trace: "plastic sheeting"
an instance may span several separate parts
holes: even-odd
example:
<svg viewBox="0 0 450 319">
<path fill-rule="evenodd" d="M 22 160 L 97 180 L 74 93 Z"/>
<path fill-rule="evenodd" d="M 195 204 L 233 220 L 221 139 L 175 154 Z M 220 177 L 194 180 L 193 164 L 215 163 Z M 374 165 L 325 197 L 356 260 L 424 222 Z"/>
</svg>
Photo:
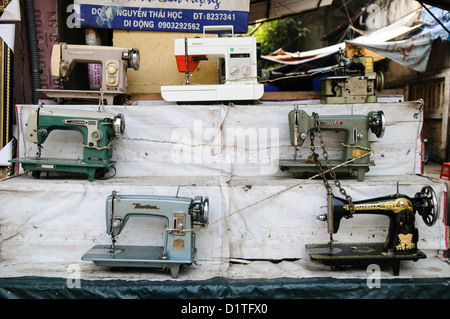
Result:
<svg viewBox="0 0 450 319">
<path fill-rule="evenodd" d="M 99 281 L 81 281 L 79 289 L 70 289 L 67 285 L 67 279 L 57 278 L 28 277 L 22 278 L 0 279 L 0 298 L 19 299 L 62 299 L 66 298 L 89 299 L 110 299 L 114 298 L 129 299 L 180 299 L 176 302 L 170 301 L 170 307 L 164 309 L 164 315 L 181 315 L 182 307 L 188 305 L 186 299 L 226 299 L 228 303 L 235 305 L 229 301 L 238 299 L 253 300 L 277 299 L 277 303 L 270 303 L 268 309 L 273 313 L 280 311 L 286 312 L 286 308 L 280 307 L 286 305 L 281 299 L 355 299 L 359 298 L 374 299 L 450 299 L 449 278 L 432 278 L 385 280 L 380 288 L 368 289 L 367 280 L 352 279 L 316 278 L 293 279 L 291 278 L 235 280 L 219 277 L 199 281 L 187 280 L 182 282 L 166 281 L 161 282 L 141 281 L 130 283 L 119 280 Z M 224 305 L 225 301 L 214 305 Z M 290 302 L 288 307 L 294 306 Z M 201 305 L 208 304 L 203 301 Z"/>
<path fill-rule="evenodd" d="M 390 25 L 375 31 L 367 35 L 357 37 L 354 41 L 347 41 L 348 43 L 358 45 L 365 47 L 374 43 L 379 43 L 386 45 L 388 41 L 404 35 L 421 27 L 423 23 L 418 23 L 417 25 L 409 26 L 416 15 L 415 11 L 402 18 L 398 21 Z M 290 52 L 284 52 L 284 50 L 278 50 L 270 56 L 262 56 L 262 58 L 275 62 L 286 64 L 292 64 L 292 65 L 305 63 L 326 57 L 336 53 L 341 49 L 345 49 L 346 45 L 345 41 L 331 46 L 309 51 L 292 53 Z"/>
<path fill-rule="evenodd" d="M 353 45 L 364 47 L 388 58 L 400 64 L 419 72 L 425 72 L 428 62 L 432 47 L 432 44 L 435 39 L 440 38 L 444 41 L 450 39 L 450 34 L 439 24 L 435 20 L 425 9 L 421 14 L 420 20 L 423 25 L 423 30 L 415 35 L 399 41 L 388 41 L 377 36 L 378 31 L 366 38 L 362 37 L 347 42 Z M 448 29 L 450 26 L 450 20 L 448 11 L 436 8 L 430 8 L 430 10 Z"/>
<path fill-rule="evenodd" d="M 419 72 L 425 72 L 431 51 L 433 39 L 420 36 L 416 37 L 412 37 L 408 39 L 400 41 L 384 42 L 373 42 L 369 43 L 359 42 L 358 39 L 349 42 L 350 44 L 363 47 L 382 55 L 396 62 Z"/>
</svg>

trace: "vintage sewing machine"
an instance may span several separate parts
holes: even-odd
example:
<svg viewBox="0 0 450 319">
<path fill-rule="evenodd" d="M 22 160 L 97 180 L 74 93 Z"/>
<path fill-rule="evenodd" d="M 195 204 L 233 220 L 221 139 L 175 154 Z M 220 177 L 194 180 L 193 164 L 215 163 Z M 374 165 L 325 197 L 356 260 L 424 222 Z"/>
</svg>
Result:
<svg viewBox="0 0 450 319">
<path fill-rule="evenodd" d="M 37 156 L 33 157 L 16 158 L 10 161 L 21 164 L 24 170 L 31 170 L 34 177 L 39 178 L 42 171 L 51 172 L 83 173 L 87 174 L 89 181 L 93 181 L 97 173 L 100 177 L 104 177 L 111 167 L 115 170 L 114 166 L 115 162 L 111 160 L 112 153 L 113 149 L 111 144 L 113 139 L 118 139 L 125 129 L 125 117 L 121 114 L 113 114 L 100 112 L 39 107 L 29 115 L 26 133 L 26 140 L 37 145 L 38 149 Z M 83 136 L 83 159 L 69 159 L 45 158 L 41 157 L 42 146 L 51 132 L 56 130 L 63 131 L 71 130 L 80 132 Z"/>
<path fill-rule="evenodd" d="M 382 71 L 374 72 L 374 61 L 373 57 L 364 57 L 359 49 L 352 58 L 344 58 L 344 50 L 339 50 L 338 61 L 339 63 L 335 70 L 335 75 L 321 79 L 321 103 L 328 104 L 359 103 L 372 103 L 377 102 L 377 97 L 375 91 L 382 91 L 384 84 L 384 77 Z"/>
<path fill-rule="evenodd" d="M 315 116 L 309 116 L 305 111 L 299 110 L 297 106 L 289 115 L 290 141 L 295 150 L 294 159 L 280 160 L 279 164 L 282 171 L 289 171 L 293 173 L 294 177 L 300 177 L 312 173 L 318 173 L 317 164 L 318 158 L 310 158 L 301 160 L 297 155 L 298 147 L 302 146 L 308 136 L 312 137 L 317 130 L 318 124 L 321 131 L 341 131 L 345 132 L 343 151 L 341 160 L 330 160 L 330 165 L 334 168 L 335 172 L 341 172 L 351 174 L 356 170 L 358 181 L 363 181 L 366 172 L 369 171 L 369 167 L 374 165 L 370 159 L 369 148 L 370 150 L 369 133 L 370 129 L 379 139 L 384 135 L 385 127 L 385 117 L 383 111 L 374 111 L 370 112 L 366 115 L 336 115 L 318 116 L 317 122 Z M 327 167 L 326 163 L 322 163 L 323 167 Z M 342 164 L 352 160 L 350 163 L 343 165 Z M 317 142 L 316 147 L 320 147 Z"/>
<path fill-rule="evenodd" d="M 319 220 L 328 222 L 328 232 L 330 236 L 330 242 L 326 244 L 311 244 L 306 246 L 312 260 L 322 262 L 326 265 L 335 266 L 357 266 L 375 264 L 390 264 L 393 269 L 394 275 L 399 275 L 400 263 L 403 259 L 416 261 L 427 257 L 418 248 L 418 231 L 415 225 L 415 213 L 419 214 L 427 226 L 433 226 L 438 218 L 439 210 L 436 194 L 430 186 L 425 186 L 412 198 L 398 193 L 393 195 L 353 202 L 354 212 L 352 216 L 348 201 L 336 197 L 331 194 L 328 195 L 328 214 L 317 216 Z M 335 244 L 332 236 L 338 232 L 342 218 L 349 218 L 359 214 L 386 215 L 389 219 L 389 226 L 386 241 L 382 243 L 353 243 Z"/>
<path fill-rule="evenodd" d="M 182 103 L 201 102 L 236 102 L 240 103 L 245 102 L 253 103 L 262 97 L 264 90 L 264 85 L 258 83 L 258 76 L 257 61 L 258 49 L 255 37 L 236 37 L 204 38 L 182 38 L 174 40 L 174 52 L 179 72 L 184 72 L 186 77 L 184 85 L 167 85 L 161 87 L 161 93 L 163 98 L 167 101 Z M 217 84 L 190 84 L 190 78 L 191 74 L 202 60 L 207 60 L 210 58 L 220 58 L 223 63 L 218 63 L 219 67 L 219 78 Z"/>
<path fill-rule="evenodd" d="M 139 195 L 120 195 L 114 192 L 106 200 L 106 230 L 112 241 L 111 245 L 96 245 L 81 257 L 83 261 L 93 261 L 97 266 L 118 267 L 139 267 L 169 269 L 173 278 L 177 278 L 180 266 L 193 264 L 196 253 L 194 225 L 204 226 L 208 224 L 209 201 L 208 197 L 183 198 L 179 197 L 163 197 Z M 165 219 L 165 239 L 164 246 L 148 246 L 116 245 L 117 237 L 124 228 L 130 218 L 144 216 Z"/>
<path fill-rule="evenodd" d="M 122 99 L 127 93 L 127 69 L 132 68 L 139 71 L 140 65 L 140 54 L 138 49 L 134 48 L 124 48 L 105 46 L 75 45 L 62 43 L 53 46 L 51 61 L 51 75 L 60 78 L 60 89 L 42 89 L 38 90 L 50 98 L 61 99 L 67 99 L 72 98 L 106 100 L 108 105 L 117 104 L 122 104 Z M 102 73 L 101 86 L 100 90 L 75 90 L 65 89 L 65 83 L 77 64 L 87 64 L 89 63 L 102 64 Z"/>
</svg>

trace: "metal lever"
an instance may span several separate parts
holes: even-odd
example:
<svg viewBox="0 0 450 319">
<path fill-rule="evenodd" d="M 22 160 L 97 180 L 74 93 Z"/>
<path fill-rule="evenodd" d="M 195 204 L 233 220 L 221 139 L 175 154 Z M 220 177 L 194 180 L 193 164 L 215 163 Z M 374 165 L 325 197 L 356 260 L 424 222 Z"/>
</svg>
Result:
<svg viewBox="0 0 450 319">
<path fill-rule="evenodd" d="M 190 69 L 188 67 L 189 63 L 188 50 L 188 40 L 189 39 L 185 38 L 185 58 L 186 70 Z M 190 84 L 190 78 L 189 80 L 190 75 L 191 74 L 187 71 L 185 73 L 185 84 Z"/>
</svg>

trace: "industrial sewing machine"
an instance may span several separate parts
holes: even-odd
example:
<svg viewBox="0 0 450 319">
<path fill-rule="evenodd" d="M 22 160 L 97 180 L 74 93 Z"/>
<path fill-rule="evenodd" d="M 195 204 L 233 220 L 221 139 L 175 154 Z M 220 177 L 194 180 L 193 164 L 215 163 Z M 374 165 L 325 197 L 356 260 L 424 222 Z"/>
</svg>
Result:
<svg viewBox="0 0 450 319">
<path fill-rule="evenodd" d="M 204 226 L 208 224 L 209 201 L 208 197 L 183 198 L 177 197 L 163 197 L 139 195 L 119 195 L 115 191 L 106 200 L 106 230 L 112 241 L 111 245 L 99 245 L 92 247 L 81 259 L 85 261 L 93 261 L 97 266 L 118 267 L 140 267 L 170 269 L 173 278 L 177 278 L 180 266 L 193 264 L 196 253 L 194 225 Z M 159 218 L 165 219 L 165 239 L 164 246 L 148 246 L 116 245 L 117 237 L 122 231 L 130 218 L 140 216 Z"/>
<path fill-rule="evenodd" d="M 384 135 L 385 127 L 385 117 L 383 111 L 374 111 L 370 112 L 366 115 L 339 115 L 317 116 L 317 118 L 307 115 L 306 111 L 300 110 L 296 107 L 289 115 L 290 141 L 295 150 L 294 159 L 280 160 L 279 164 L 282 171 L 291 171 L 296 178 L 309 173 L 318 173 L 317 164 L 318 159 L 314 156 L 301 160 L 298 156 L 298 147 L 302 146 L 309 135 L 312 140 L 319 127 L 321 131 L 344 131 L 345 135 L 343 143 L 343 150 L 341 160 L 331 160 L 329 161 L 335 172 L 341 172 L 351 174 L 356 170 L 358 181 L 363 181 L 365 174 L 373 164 L 370 159 L 370 155 L 369 128 L 379 139 Z M 327 163 L 323 163 L 323 167 L 327 167 Z M 353 161 L 347 164 L 341 165 L 349 161 Z"/>
<path fill-rule="evenodd" d="M 112 168 L 115 170 L 114 166 L 115 162 L 110 160 L 111 158 L 113 149 L 111 143 L 113 139 L 120 138 L 120 134 L 124 132 L 125 128 L 125 117 L 121 114 L 115 114 L 91 111 L 73 110 L 54 108 L 44 108 L 40 107 L 29 114 L 26 133 L 26 140 L 37 145 L 38 149 L 37 156 L 33 157 L 16 158 L 10 161 L 13 163 L 21 163 L 24 170 L 31 170 L 34 177 L 39 178 L 42 171 L 51 172 L 59 172 L 84 173 L 88 175 L 89 181 L 93 181 L 97 172 L 101 178 Z M 50 133 L 56 130 L 71 130 L 80 132 L 83 136 L 83 159 L 69 159 L 45 158 L 41 157 L 42 144 L 46 141 Z"/>
<path fill-rule="evenodd" d="M 185 73 L 185 83 L 182 85 L 167 85 L 161 87 L 161 93 L 163 98 L 167 101 L 182 103 L 201 102 L 249 102 L 253 103 L 257 100 L 260 99 L 264 92 L 264 85 L 258 83 L 258 76 L 257 61 L 258 49 L 255 37 L 236 37 L 202 38 L 182 38 L 174 40 L 174 52 L 176 59 L 178 70 Z M 217 84 L 190 84 L 190 78 L 191 74 L 202 60 L 207 60 L 210 58 L 219 58 L 223 63 L 218 62 L 219 68 L 219 78 Z"/>
<path fill-rule="evenodd" d="M 321 103 L 328 104 L 361 103 L 372 103 L 377 102 L 376 91 L 383 91 L 384 79 L 383 72 L 374 72 L 374 61 L 373 57 L 364 57 L 359 50 L 352 58 L 344 58 L 344 50 L 339 50 L 338 60 L 339 64 L 335 71 L 335 75 L 321 79 Z"/>
<path fill-rule="evenodd" d="M 137 71 L 140 67 L 140 54 L 138 49 L 134 48 L 123 48 L 107 46 L 73 45 L 62 43 L 53 46 L 51 61 L 51 75 L 60 78 L 60 89 L 42 89 L 38 90 L 50 98 L 63 99 L 73 98 L 106 100 L 108 105 L 117 104 L 122 104 L 120 99 L 127 94 L 127 69 L 132 68 Z M 102 64 L 101 87 L 99 91 L 93 90 L 72 90 L 64 89 L 65 83 L 77 64 L 88 64 L 87 63 Z"/>
<path fill-rule="evenodd" d="M 388 264 L 392 266 L 394 275 L 399 275 L 400 263 L 403 259 L 416 261 L 427 257 L 418 247 L 418 231 L 415 225 L 415 213 L 419 214 L 427 226 L 433 226 L 438 218 L 439 212 L 438 202 L 434 190 L 429 186 L 425 186 L 412 198 L 398 193 L 393 195 L 353 202 L 353 215 L 348 201 L 336 197 L 331 194 L 328 195 L 328 214 L 317 216 L 319 220 L 328 222 L 328 232 L 330 236 L 330 242 L 326 244 L 311 244 L 306 246 L 312 260 L 322 262 L 326 265 L 335 266 L 353 266 L 375 264 Z M 353 243 L 335 244 L 332 236 L 338 232 L 342 218 L 349 218 L 359 214 L 386 215 L 389 219 L 389 227 L 385 243 Z"/>
</svg>

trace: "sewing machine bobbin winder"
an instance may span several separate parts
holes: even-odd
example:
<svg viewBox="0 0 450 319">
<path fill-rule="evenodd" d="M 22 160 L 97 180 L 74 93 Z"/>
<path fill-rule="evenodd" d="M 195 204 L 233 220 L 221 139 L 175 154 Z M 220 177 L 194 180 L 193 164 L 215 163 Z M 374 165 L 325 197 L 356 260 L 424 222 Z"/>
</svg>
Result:
<svg viewBox="0 0 450 319">
<path fill-rule="evenodd" d="M 100 112 L 39 107 L 29 115 L 25 137 L 27 141 L 38 145 L 37 157 L 30 157 L 16 158 L 9 161 L 13 163 L 20 163 L 24 170 L 30 170 L 35 178 L 39 178 L 42 172 L 57 172 L 80 173 L 87 174 L 89 181 L 93 181 L 97 174 L 102 179 L 111 167 L 115 170 L 114 166 L 115 162 L 111 160 L 113 148 L 111 144 L 113 139 L 118 139 L 125 129 L 125 117 L 121 114 L 113 114 Z M 43 145 L 51 132 L 56 130 L 63 131 L 79 131 L 83 136 L 83 159 L 48 158 L 40 156 Z"/>
<path fill-rule="evenodd" d="M 438 218 L 439 210 L 436 194 L 430 186 L 425 186 L 411 198 L 398 192 L 393 195 L 359 201 L 352 202 L 353 212 L 352 214 L 350 201 L 336 197 L 331 194 L 328 195 L 328 213 L 317 218 L 328 223 L 328 232 L 330 236 L 330 242 L 326 244 L 313 244 L 305 245 L 311 260 L 321 262 L 329 266 L 366 266 L 372 264 L 384 264 L 391 265 L 395 276 L 399 275 L 401 261 L 411 260 L 415 261 L 426 258 L 425 254 L 419 250 L 417 245 L 419 240 L 418 230 L 415 226 L 415 213 L 421 216 L 425 224 L 430 227 L 434 225 Z M 385 243 L 335 243 L 332 236 L 338 232 L 342 218 L 349 218 L 359 214 L 386 215 L 389 219 L 389 227 Z"/>
<path fill-rule="evenodd" d="M 81 99 L 89 99 L 106 100 L 108 105 L 119 104 L 123 104 L 123 99 L 127 94 L 127 88 L 128 84 L 127 75 L 127 69 L 132 68 L 137 71 L 140 67 L 140 54 L 138 49 L 134 48 L 123 48 L 107 46 L 73 45 L 73 44 L 60 43 L 53 46 L 51 61 L 51 75 L 60 78 L 60 89 L 39 89 L 38 91 L 49 97 L 57 100 L 74 98 Z M 87 63 L 102 64 L 102 74 L 100 90 L 73 90 L 65 88 L 67 80 L 77 64 L 88 64 Z"/>
<path fill-rule="evenodd" d="M 93 261 L 96 266 L 117 267 L 136 267 L 170 269 L 173 278 L 177 278 L 180 266 L 193 264 L 196 253 L 194 225 L 203 226 L 208 225 L 209 201 L 208 197 L 183 198 L 179 197 L 135 195 L 120 195 L 114 192 L 106 199 L 106 224 L 107 234 L 111 236 L 111 245 L 96 245 L 81 257 L 83 261 Z M 131 217 L 144 216 L 164 219 L 166 223 L 165 228 L 165 239 L 164 246 L 150 246 L 116 245 L 117 238 Z"/>
<path fill-rule="evenodd" d="M 161 87 L 162 97 L 167 101 L 182 103 L 209 102 L 217 102 L 254 103 L 261 98 L 264 92 L 264 86 L 258 82 L 258 70 L 257 66 L 258 48 L 255 37 L 250 37 L 229 37 L 205 38 L 205 30 L 202 38 L 182 38 L 174 40 L 174 52 L 179 72 L 185 73 L 185 83 L 181 85 L 165 85 Z M 219 75 L 218 84 L 190 84 L 190 78 L 191 74 L 202 60 L 207 60 L 211 58 L 218 58 L 225 63 L 219 63 Z M 233 31 L 233 26 L 211 26 L 208 28 L 225 30 L 229 28 Z"/>
<path fill-rule="evenodd" d="M 309 174 L 317 174 L 318 170 L 317 165 L 320 160 L 316 158 L 317 154 L 313 154 L 313 158 L 301 159 L 298 156 L 298 147 L 301 147 L 309 135 L 312 141 L 317 130 L 326 131 L 345 132 L 343 151 L 342 156 L 340 160 L 329 160 L 329 163 L 333 168 L 335 172 L 347 173 L 349 176 L 356 170 L 358 181 L 363 181 L 366 173 L 370 167 L 374 165 L 370 159 L 369 148 L 370 150 L 369 134 L 369 130 L 374 133 L 380 139 L 384 134 L 386 123 L 383 111 L 374 111 L 370 112 L 366 115 L 335 115 L 319 116 L 316 114 L 309 116 L 305 111 L 301 110 L 296 106 L 294 110 L 289 113 L 290 142 L 294 149 L 294 159 L 290 159 L 280 160 L 279 164 L 282 171 L 287 171 L 292 172 L 295 178 L 305 176 Z M 323 141 L 320 133 L 318 134 L 322 145 Z"/>
</svg>

